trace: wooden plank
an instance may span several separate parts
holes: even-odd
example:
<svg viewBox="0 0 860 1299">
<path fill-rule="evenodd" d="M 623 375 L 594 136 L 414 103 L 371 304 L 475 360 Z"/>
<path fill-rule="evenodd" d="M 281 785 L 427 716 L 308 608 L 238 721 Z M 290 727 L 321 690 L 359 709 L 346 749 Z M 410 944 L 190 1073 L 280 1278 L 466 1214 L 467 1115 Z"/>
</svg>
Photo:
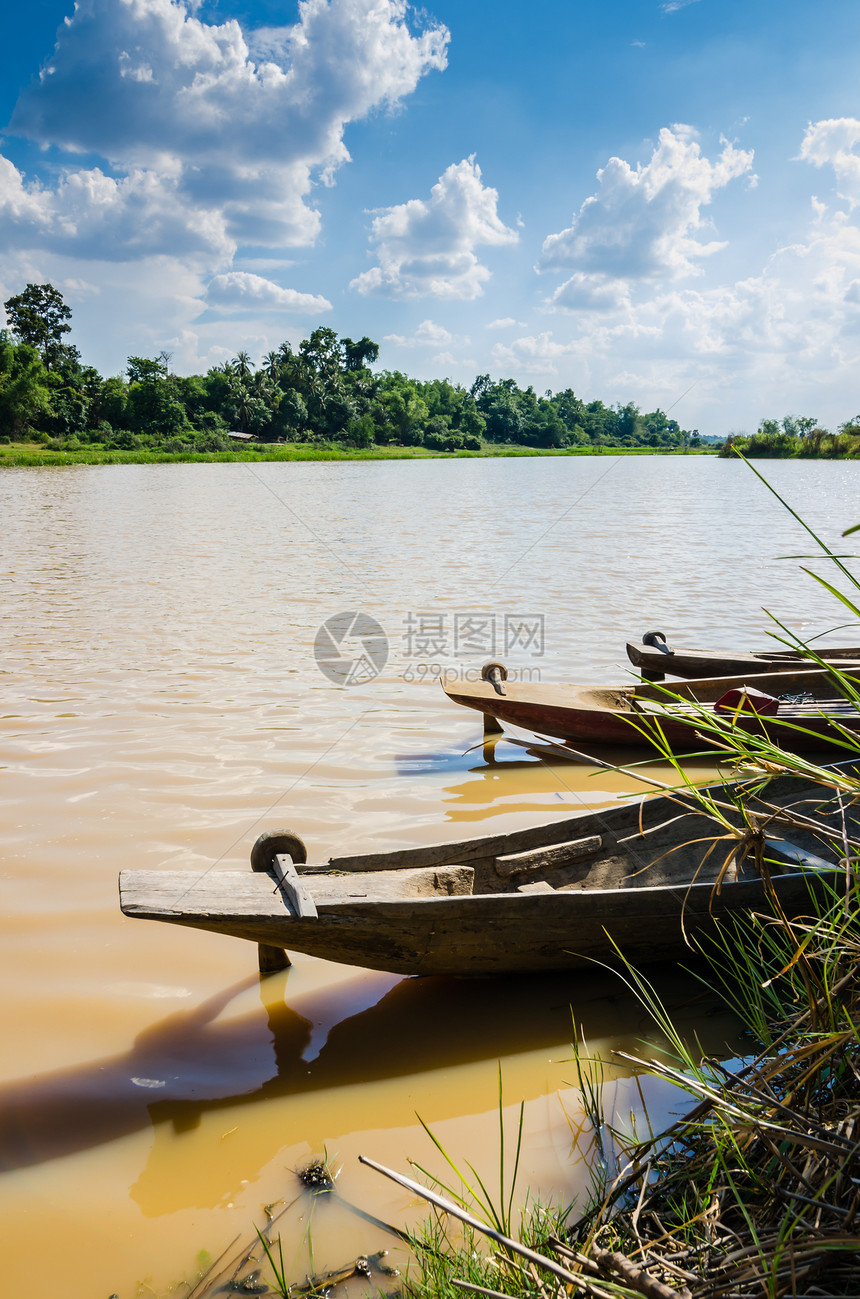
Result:
<svg viewBox="0 0 860 1299">
<path fill-rule="evenodd" d="M 316 905 L 310 893 L 299 877 L 292 859 L 289 855 L 275 855 L 272 871 L 287 902 L 299 918 L 317 918 L 318 914 Z"/>
<path fill-rule="evenodd" d="M 515 875 L 535 872 L 539 870 L 548 870 L 582 860 L 597 853 L 603 846 L 602 836 L 596 835 L 556 844 L 534 850 L 497 856 L 494 863 L 497 874 L 504 879 Z"/>
<path fill-rule="evenodd" d="M 327 862 L 300 864 L 298 870 L 301 876 L 341 871 L 367 871 L 460 864 L 484 860 L 490 863 L 495 857 L 565 842 L 577 832 L 601 829 L 621 831 L 638 824 L 641 797 L 633 797 L 630 802 L 619 806 L 578 813 L 570 817 L 526 829 L 433 845 L 351 855 L 333 856 Z"/>
</svg>

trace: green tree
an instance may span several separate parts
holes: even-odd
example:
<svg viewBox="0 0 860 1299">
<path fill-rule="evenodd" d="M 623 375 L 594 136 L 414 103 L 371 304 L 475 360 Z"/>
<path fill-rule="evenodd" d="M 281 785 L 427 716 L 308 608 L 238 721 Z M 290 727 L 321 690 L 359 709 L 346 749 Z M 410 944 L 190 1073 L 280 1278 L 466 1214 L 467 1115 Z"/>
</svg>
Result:
<svg viewBox="0 0 860 1299">
<path fill-rule="evenodd" d="M 156 358 L 130 357 L 127 363 L 127 372 L 129 379 L 126 413 L 128 425 L 132 432 L 151 435 L 158 439 L 172 438 L 189 428 L 185 407 L 177 395 L 168 377 L 167 364 L 163 357 Z"/>
<path fill-rule="evenodd" d="M 331 328 L 319 327 L 313 331 L 308 339 L 302 341 L 299 348 L 299 355 L 309 369 L 321 377 L 332 381 L 340 374 L 343 358 L 343 354 L 338 336 Z"/>
<path fill-rule="evenodd" d="M 61 293 L 50 283 L 43 285 L 28 283 L 23 292 L 10 298 L 3 304 L 10 327 L 16 338 L 36 349 L 46 369 L 54 369 L 64 358 L 77 360 L 79 356 L 78 350 L 63 343 L 63 338 L 70 330 L 71 311 L 65 302 Z"/>
<path fill-rule="evenodd" d="M 47 373 L 37 350 L 27 343 L 15 344 L 9 331 L 1 330 L 0 335 L 0 431 L 9 436 L 19 437 L 32 431 L 51 412 L 51 396 Z"/>
<path fill-rule="evenodd" d="M 423 434 L 429 418 L 429 408 L 419 393 L 417 384 L 402 372 L 386 372 L 381 385 L 379 396 L 386 424 L 391 428 L 393 441 L 407 445 L 420 445 L 423 441 Z"/>
<path fill-rule="evenodd" d="M 308 413 L 306 405 L 300 393 L 291 388 L 284 393 L 278 404 L 275 419 L 275 425 L 276 431 L 289 440 L 301 440 L 307 427 L 308 419 Z"/>
<path fill-rule="evenodd" d="M 347 337 L 342 338 L 341 343 L 344 361 L 344 369 L 348 372 L 360 370 L 375 362 L 378 358 L 379 352 L 379 345 L 364 335 L 357 343 Z"/>
</svg>

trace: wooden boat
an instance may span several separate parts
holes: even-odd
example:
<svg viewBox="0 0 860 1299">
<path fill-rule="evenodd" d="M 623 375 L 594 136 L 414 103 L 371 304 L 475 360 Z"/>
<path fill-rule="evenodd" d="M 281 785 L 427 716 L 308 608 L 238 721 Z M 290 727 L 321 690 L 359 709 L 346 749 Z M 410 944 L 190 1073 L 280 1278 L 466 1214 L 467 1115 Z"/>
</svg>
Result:
<svg viewBox="0 0 860 1299">
<path fill-rule="evenodd" d="M 761 651 L 723 653 L 670 646 L 662 632 L 646 632 L 641 643 L 627 642 L 626 649 L 629 660 L 646 680 L 659 681 L 667 675 L 690 679 L 724 676 L 749 676 L 813 669 L 817 666 L 815 661 L 795 650 L 773 648 Z M 826 663 L 839 667 L 851 666 L 860 669 L 860 646 L 855 647 L 814 649 L 814 653 Z"/>
<path fill-rule="evenodd" d="M 574 745 L 595 743 L 652 747 L 653 739 L 661 736 L 677 751 L 708 748 L 708 741 L 701 736 L 703 724 L 716 718 L 715 705 L 728 691 L 745 687 L 744 677 L 725 677 L 676 682 L 669 686 L 646 682 L 616 687 L 600 687 L 492 680 L 502 666 L 493 664 L 484 669 L 490 679 L 473 682 L 442 683 L 446 693 L 454 702 L 478 710 L 489 718 Z M 816 750 L 846 743 L 841 728 L 854 734 L 860 732 L 860 713 L 852 702 L 843 696 L 828 672 L 805 670 L 755 676 L 755 690 L 781 699 L 775 714 L 767 717 L 753 711 L 723 712 L 724 724 L 767 738 L 792 751 Z M 854 677 L 860 679 L 860 667 Z"/>
<path fill-rule="evenodd" d="M 685 796 L 660 796 L 587 813 L 516 832 L 385 853 L 336 857 L 308 865 L 303 843 L 287 831 L 264 835 L 253 847 L 251 872 L 123 871 L 120 876 L 120 903 L 124 914 L 235 936 L 260 944 L 263 969 L 285 948 L 338 962 L 410 975 L 484 975 L 573 968 L 617 955 L 614 942 L 632 962 L 672 960 L 685 950 L 686 937 L 733 913 L 768 908 L 768 886 L 754 866 L 756 836 L 746 833 L 725 785 L 712 788 L 739 835 L 735 840 Z M 844 885 L 844 872 L 831 845 L 842 838 L 841 818 L 822 819 L 826 833 L 813 832 L 802 814 L 820 810 L 822 789 L 794 776 L 771 780 L 762 796 L 748 798 L 748 814 L 763 845 L 773 890 L 786 914 L 807 914 L 811 891 Z M 854 840 L 860 827 L 860 809 L 850 806 L 847 834 Z"/>
</svg>

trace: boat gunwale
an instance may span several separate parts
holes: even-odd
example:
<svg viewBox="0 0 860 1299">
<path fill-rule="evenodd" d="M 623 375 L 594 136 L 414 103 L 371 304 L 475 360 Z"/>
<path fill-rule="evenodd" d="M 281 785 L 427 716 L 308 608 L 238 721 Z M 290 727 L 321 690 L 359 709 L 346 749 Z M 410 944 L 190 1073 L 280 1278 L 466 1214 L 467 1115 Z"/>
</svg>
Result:
<svg viewBox="0 0 860 1299">
<path fill-rule="evenodd" d="M 320 917 L 303 917 L 292 913 L 285 901 L 283 913 L 256 917 L 264 922 L 314 925 L 324 912 L 331 914 L 337 909 L 347 908 L 424 909 L 429 905 L 449 907 L 462 905 L 467 908 L 490 903 L 513 902 L 528 909 L 537 909 L 561 898 L 581 901 L 614 898 L 645 898 L 682 893 L 687 896 L 714 892 L 717 880 L 711 878 L 704 880 L 683 880 L 652 885 L 619 885 L 611 888 L 568 887 L 545 892 L 508 891 L 455 894 L 440 893 L 426 896 L 402 897 L 345 897 L 341 899 L 315 899 Z M 788 889 L 790 884 L 833 878 L 834 882 L 844 881 L 844 869 L 836 864 L 830 866 L 770 872 L 770 881 L 779 892 Z M 728 891 L 732 896 L 737 891 L 761 891 L 765 885 L 764 877 L 751 874 L 741 879 L 723 880 L 718 898 L 722 899 Z M 180 877 L 189 872 L 132 869 L 121 871 L 119 877 L 121 895 L 124 876 Z M 187 905 L 171 914 L 184 917 L 198 916 L 203 919 L 209 912 L 192 910 Z M 217 872 L 217 878 L 240 878 L 244 881 L 255 878 L 250 872 Z M 143 919 L 139 910 L 122 906 L 123 914 Z M 277 883 L 274 874 L 258 871 L 257 878 Z M 169 913 L 159 911 L 156 918 L 170 919 Z M 247 920 L 255 918 L 236 912 L 237 919 Z"/>
</svg>

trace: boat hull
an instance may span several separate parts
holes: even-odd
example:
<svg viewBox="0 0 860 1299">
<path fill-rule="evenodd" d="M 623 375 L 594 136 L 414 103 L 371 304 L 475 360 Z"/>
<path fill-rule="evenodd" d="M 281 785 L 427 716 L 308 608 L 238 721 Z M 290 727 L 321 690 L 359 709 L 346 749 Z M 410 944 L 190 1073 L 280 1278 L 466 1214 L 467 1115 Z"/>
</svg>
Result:
<svg viewBox="0 0 860 1299">
<path fill-rule="evenodd" d="M 237 872 L 224 875 L 224 886 L 235 895 L 251 884 L 254 910 L 242 917 L 220 907 L 214 892 L 202 895 L 199 906 L 184 903 L 182 912 L 156 906 L 145 896 L 153 881 L 145 877 L 158 875 L 158 888 L 174 885 L 179 893 L 187 888 L 185 872 L 123 872 L 122 888 L 124 913 L 207 930 L 340 963 L 407 975 L 494 975 L 580 968 L 592 963 L 617 960 L 619 951 L 636 965 L 675 959 L 690 952 L 690 942 L 733 914 L 771 909 L 762 880 L 736 881 L 714 896 L 713 883 L 589 891 L 450 897 L 381 901 L 369 906 L 358 901 L 318 905 L 318 916 L 311 920 L 262 910 L 273 893 L 270 877 Z M 837 887 L 842 877 L 835 867 L 832 873 L 797 873 L 778 877 L 774 882 L 781 908 L 788 915 L 810 913 L 812 893 Z"/>
<path fill-rule="evenodd" d="M 123 871 L 120 876 L 120 904 L 125 915 L 201 929 L 338 962 L 405 975 L 491 975 L 573 969 L 623 956 L 639 964 L 671 960 L 690 952 L 690 942 L 734 914 L 771 910 L 774 898 L 785 915 L 809 914 L 814 897 L 844 886 L 844 871 L 832 845 L 842 841 L 843 811 L 821 812 L 822 787 L 796 777 L 770 780 L 760 800 L 758 780 L 711 788 L 726 822 L 714 821 L 687 793 L 641 799 L 513 832 L 390 852 L 334 857 L 293 867 L 302 886 L 288 895 L 278 882 L 290 858 L 277 856 L 271 870 L 236 872 Z M 765 875 L 759 874 L 745 833 L 756 815 L 767 828 Z M 860 809 L 846 803 L 846 834 L 858 836 Z M 742 819 L 733 800 L 744 795 L 747 820 Z M 727 823 L 740 831 L 736 838 L 725 832 Z M 810 810 L 820 828 L 810 828 Z"/>
<path fill-rule="evenodd" d="M 742 675 L 746 677 L 816 668 L 819 664 L 795 651 L 758 651 L 723 654 L 681 647 L 665 649 L 627 641 L 626 650 L 630 662 L 649 680 L 658 680 L 667 675 L 688 679 Z M 838 668 L 851 667 L 860 669 L 860 647 L 848 647 L 839 649 L 827 648 L 815 651 L 823 661 Z"/>
<path fill-rule="evenodd" d="M 746 684 L 743 676 L 677 682 L 667 687 L 651 684 L 596 689 L 582 686 L 506 681 L 504 695 L 499 695 L 487 681 L 442 684 L 451 701 L 481 712 L 487 717 L 574 745 L 599 744 L 652 747 L 655 741 L 666 742 L 678 752 L 719 746 L 720 737 L 702 735 L 703 720 L 713 720 L 715 702 L 728 692 Z M 785 694 L 811 695 L 809 702 L 781 704 L 778 714 L 769 717 L 747 712 L 734 715 L 725 723 L 749 735 L 763 737 L 793 752 L 811 751 L 845 746 L 845 733 L 860 734 L 860 712 L 842 696 L 827 672 L 813 670 L 775 673 L 755 676 L 756 689 L 778 697 Z"/>
</svg>

